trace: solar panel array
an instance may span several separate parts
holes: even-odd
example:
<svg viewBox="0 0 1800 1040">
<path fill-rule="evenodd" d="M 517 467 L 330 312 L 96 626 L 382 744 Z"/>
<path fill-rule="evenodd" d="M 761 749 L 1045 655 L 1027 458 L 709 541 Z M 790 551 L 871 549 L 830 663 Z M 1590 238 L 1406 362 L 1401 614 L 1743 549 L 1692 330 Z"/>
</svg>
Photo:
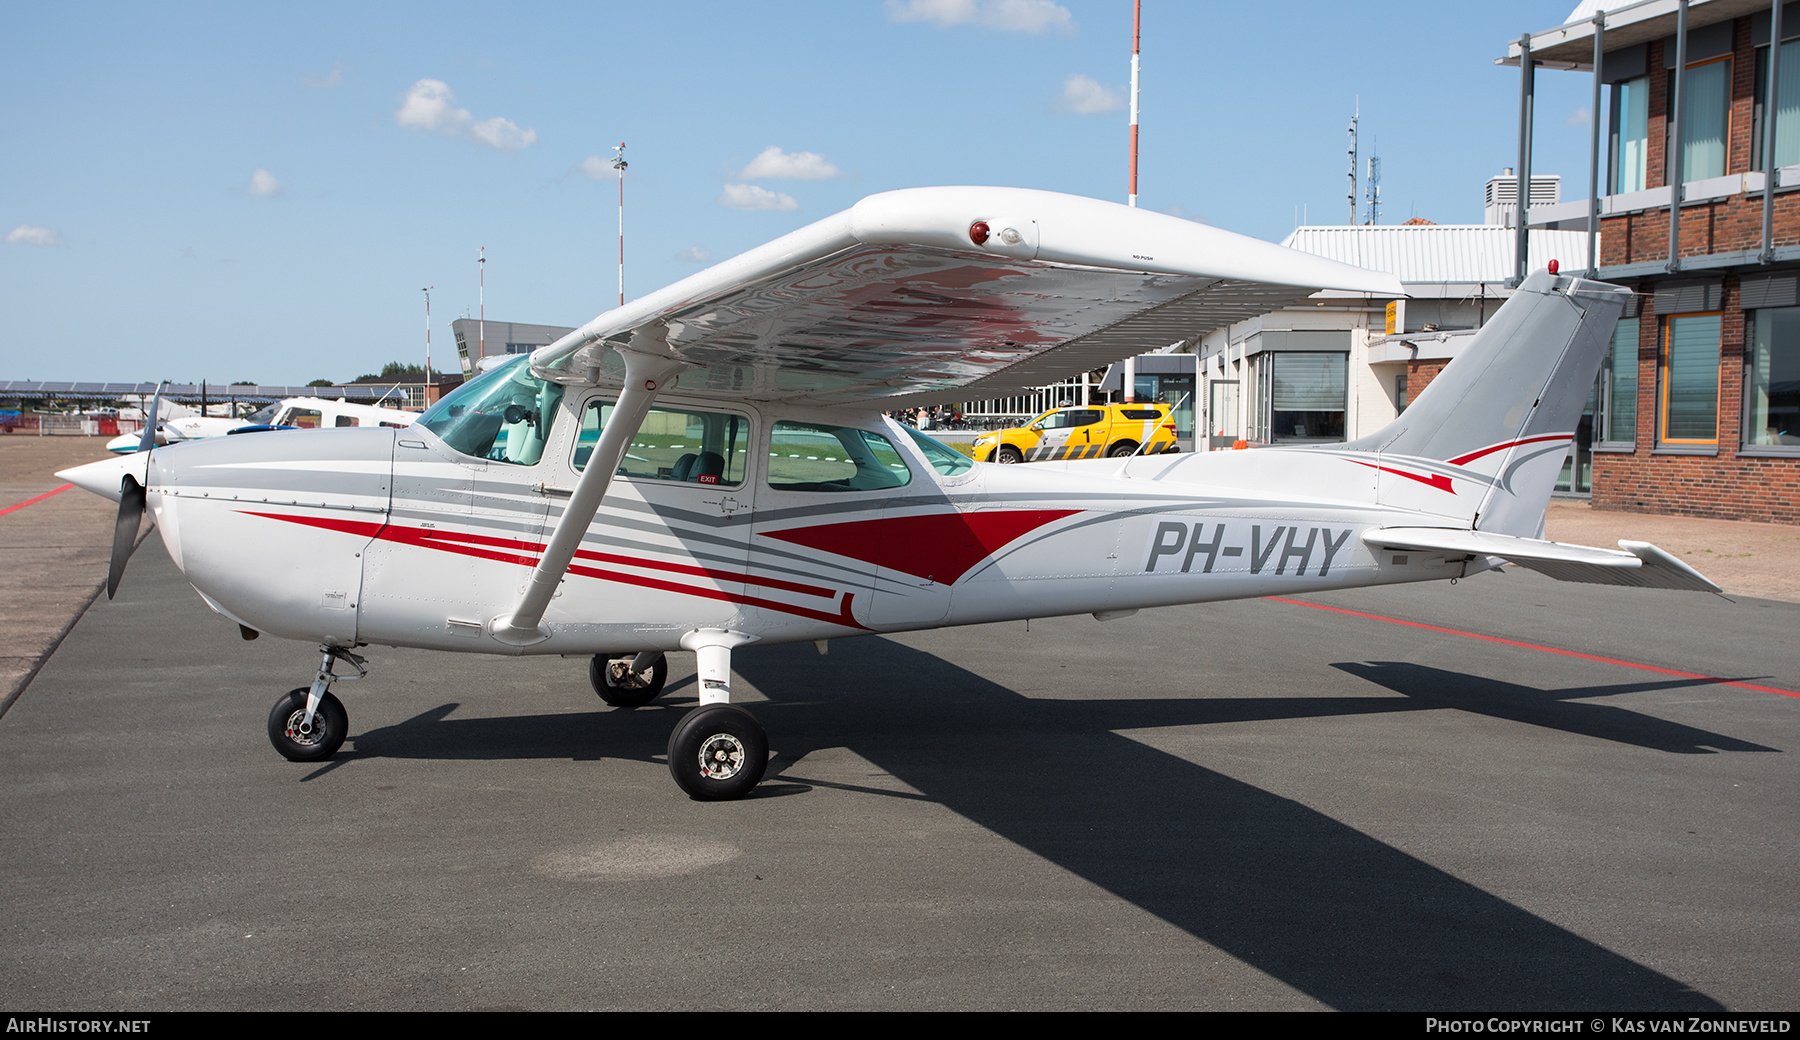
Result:
<svg viewBox="0 0 1800 1040">
<path fill-rule="evenodd" d="M 315 397 L 371 403 L 383 397 L 405 399 L 409 386 L 402 383 L 397 391 L 394 384 L 356 384 L 320 387 L 209 384 L 204 387 L 204 396 L 210 402 L 222 402 L 234 399 L 244 401 L 275 401 L 290 397 Z M 130 396 L 151 397 L 157 390 L 157 383 L 21 381 L 0 381 L 0 398 L 41 399 L 115 400 Z M 163 396 L 169 400 L 198 402 L 202 397 L 202 384 L 163 384 Z"/>
</svg>

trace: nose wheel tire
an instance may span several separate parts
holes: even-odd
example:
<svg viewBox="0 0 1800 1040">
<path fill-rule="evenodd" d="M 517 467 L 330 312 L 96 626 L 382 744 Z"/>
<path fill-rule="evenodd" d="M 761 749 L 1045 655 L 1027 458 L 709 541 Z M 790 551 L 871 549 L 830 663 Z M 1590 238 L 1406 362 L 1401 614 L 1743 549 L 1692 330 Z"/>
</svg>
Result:
<svg viewBox="0 0 1800 1040">
<path fill-rule="evenodd" d="M 1009 446 L 1002 446 L 996 451 L 995 461 L 1000 464 L 1016 464 L 1023 462 L 1023 456 L 1017 449 Z"/>
<path fill-rule="evenodd" d="M 767 737 L 757 720 L 745 709 L 731 704 L 718 703 L 699 706 L 682 718 L 671 735 L 668 747 L 669 768 L 675 781 L 692 799 L 706 801 L 739 799 L 749 793 L 763 777 L 768 757 Z"/>
<path fill-rule="evenodd" d="M 337 698 L 328 692 L 322 696 L 310 726 L 304 720 L 309 687 L 300 687 L 289 692 L 276 701 L 268 716 L 268 733 L 273 746 L 286 760 L 298 762 L 311 762 L 329 759 L 339 749 L 347 734 L 348 723 L 346 710 Z"/>
<path fill-rule="evenodd" d="M 594 655 L 590 661 L 589 674 L 590 682 L 595 691 L 604 702 L 614 707 L 633 708 L 647 704 L 660 694 L 666 682 L 668 666 L 666 657 L 661 657 L 646 671 L 633 671 L 630 667 L 635 655 L 613 657 Z"/>
</svg>

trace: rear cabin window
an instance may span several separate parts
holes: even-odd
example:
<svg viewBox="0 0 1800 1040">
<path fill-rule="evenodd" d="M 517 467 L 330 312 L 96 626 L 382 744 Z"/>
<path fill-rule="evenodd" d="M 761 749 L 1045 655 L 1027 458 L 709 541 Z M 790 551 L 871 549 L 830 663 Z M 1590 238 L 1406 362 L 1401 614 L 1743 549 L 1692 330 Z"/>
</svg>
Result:
<svg viewBox="0 0 1800 1040">
<path fill-rule="evenodd" d="M 352 416 L 340 415 L 336 417 L 335 424 L 336 427 L 355 427 L 359 425 L 358 419 Z"/>
<path fill-rule="evenodd" d="M 736 487 L 744 482 L 748 459 L 749 419 L 737 414 L 652 408 L 628 448 L 616 474 L 635 479 Z M 583 470 L 616 406 L 612 401 L 593 401 L 584 409 L 573 460 L 575 470 Z"/>
<path fill-rule="evenodd" d="M 878 490 L 901 487 L 910 483 L 912 473 L 890 441 L 878 433 L 858 429 L 807 423 L 779 422 L 771 430 L 767 484 L 776 490 L 833 492 Z"/>
</svg>

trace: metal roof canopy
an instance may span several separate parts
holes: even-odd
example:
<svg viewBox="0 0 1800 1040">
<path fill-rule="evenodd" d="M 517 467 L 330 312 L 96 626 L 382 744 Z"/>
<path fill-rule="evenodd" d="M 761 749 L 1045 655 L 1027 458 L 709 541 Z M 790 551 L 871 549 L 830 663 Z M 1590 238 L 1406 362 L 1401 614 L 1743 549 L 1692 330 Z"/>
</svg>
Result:
<svg viewBox="0 0 1800 1040">
<path fill-rule="evenodd" d="M 1361 225 L 1357 226 L 1303 226 L 1292 231 L 1281 245 L 1339 261 L 1396 275 L 1411 298 L 1457 299 L 1482 293 L 1502 292 L 1513 266 L 1514 228 L 1497 225 Z M 1587 235 L 1585 231 L 1532 229 L 1529 234 L 1529 253 L 1540 265 L 1553 258 L 1569 269 L 1587 266 Z M 1328 299 L 1341 295 L 1322 291 L 1312 299 Z"/>
</svg>

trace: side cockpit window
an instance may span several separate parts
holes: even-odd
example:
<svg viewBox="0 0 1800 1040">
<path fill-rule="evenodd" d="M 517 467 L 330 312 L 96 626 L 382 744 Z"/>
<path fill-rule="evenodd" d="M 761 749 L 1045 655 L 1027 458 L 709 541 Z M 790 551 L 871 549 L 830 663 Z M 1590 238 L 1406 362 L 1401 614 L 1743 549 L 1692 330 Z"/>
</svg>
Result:
<svg viewBox="0 0 1800 1040">
<path fill-rule="evenodd" d="M 432 431 L 454 450 L 471 457 L 517 465 L 534 465 L 540 460 L 565 388 L 533 375 L 524 354 L 516 361 L 497 367 L 464 384 L 424 413 L 416 424 Z"/>
<path fill-rule="evenodd" d="M 748 464 L 749 420 L 738 414 L 652 408 L 629 444 L 616 474 L 633 479 L 734 487 L 742 485 Z M 616 406 L 610 401 L 591 401 L 583 411 L 572 463 L 577 472 L 583 470 Z"/>
<path fill-rule="evenodd" d="M 904 486 L 911 481 L 911 471 L 891 442 L 878 433 L 852 428 L 796 422 L 778 422 L 771 431 L 768 482 L 776 490 L 837 492 L 879 490 Z"/>
</svg>

